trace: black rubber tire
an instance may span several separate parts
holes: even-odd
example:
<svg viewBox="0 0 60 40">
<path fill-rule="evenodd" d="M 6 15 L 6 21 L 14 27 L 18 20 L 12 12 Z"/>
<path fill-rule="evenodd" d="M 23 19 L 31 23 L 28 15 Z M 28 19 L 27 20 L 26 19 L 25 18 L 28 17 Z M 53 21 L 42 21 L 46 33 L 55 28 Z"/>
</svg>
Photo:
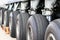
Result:
<svg viewBox="0 0 60 40">
<path fill-rule="evenodd" d="M 29 32 L 29 34 L 31 38 L 30 40 L 44 40 L 44 36 L 47 26 L 49 23 L 46 18 L 40 14 L 36 14 L 30 17 L 27 23 L 27 30 L 29 30 L 29 31 L 27 31 L 27 35 L 28 35 L 28 32 Z M 32 32 L 32 35 L 31 35 Z M 34 35 L 32 36 L 32 35 Z M 30 25 L 30 26 L 29 25 Z M 28 37 L 28 36 L 27 37 Z"/>
<path fill-rule="evenodd" d="M 4 16 L 3 15 L 5 14 L 3 12 L 5 11 L 2 9 L 0 9 L 0 24 L 2 27 Z"/>
<path fill-rule="evenodd" d="M 60 19 L 55 19 L 57 20 L 52 21 L 48 26 L 46 30 L 45 36 L 45 40 L 47 40 L 48 36 L 50 33 L 53 34 L 56 40 L 60 40 Z"/>
<path fill-rule="evenodd" d="M 0 10 L 2 11 L 2 23 L 1 28 L 4 23 L 4 14 L 5 10 L 4 9 Z"/>
<path fill-rule="evenodd" d="M 15 11 L 11 13 L 12 15 L 12 17 L 11 15 L 9 19 L 10 21 L 9 22 L 10 34 L 11 37 L 16 38 L 16 27 L 17 19 L 17 15 L 21 12 L 17 11 Z"/>
<path fill-rule="evenodd" d="M 9 27 L 9 16 L 11 11 L 6 10 L 4 13 L 4 25 L 5 27 Z"/>
<path fill-rule="evenodd" d="M 5 9 L 1 8 L 3 9 L 1 9 L 2 17 L 1 21 L 2 19 L 1 23 L 2 21 L 1 27 L 3 27 L 4 21 L 4 15 Z"/>
<path fill-rule="evenodd" d="M 17 17 L 17 25 L 16 32 L 16 36 L 17 40 L 26 40 L 26 29 L 27 21 L 29 17 L 29 14 L 27 13 L 20 13 Z"/>
<path fill-rule="evenodd" d="M 0 8 L 0 25 L 2 25 L 2 10 Z"/>
</svg>

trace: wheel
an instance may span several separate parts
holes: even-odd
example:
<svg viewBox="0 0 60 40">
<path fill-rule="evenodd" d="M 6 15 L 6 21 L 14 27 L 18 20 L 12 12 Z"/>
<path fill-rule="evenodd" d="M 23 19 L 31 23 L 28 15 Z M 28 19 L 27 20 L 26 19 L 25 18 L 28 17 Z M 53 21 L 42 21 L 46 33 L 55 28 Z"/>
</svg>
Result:
<svg viewBox="0 0 60 40">
<path fill-rule="evenodd" d="M 11 37 L 16 38 L 16 28 L 17 16 L 19 13 L 18 11 L 15 11 L 10 13 L 9 23 L 10 35 Z"/>
<path fill-rule="evenodd" d="M 1 13 L 1 23 L 0 21 L 2 29 L 4 30 L 4 15 L 5 9 L 2 8 L 0 11 Z"/>
<path fill-rule="evenodd" d="M 55 19 L 57 20 L 52 21 L 48 26 L 46 30 L 45 36 L 45 40 L 60 40 L 60 19 Z"/>
<path fill-rule="evenodd" d="M 6 10 L 4 13 L 4 25 L 5 27 L 9 27 L 9 16 L 11 11 Z"/>
<path fill-rule="evenodd" d="M 1 27 L 3 27 L 4 21 L 4 14 L 5 10 L 3 9 L 1 10 L 2 16 L 2 23 Z"/>
<path fill-rule="evenodd" d="M 44 40 L 44 36 L 45 32 L 46 29 L 48 24 L 49 24 L 46 18 L 43 16 L 39 14 L 34 14 L 36 15 L 31 16 L 28 21 L 27 24 L 27 40 Z"/>
<path fill-rule="evenodd" d="M 2 22 L 4 21 L 2 21 L 4 13 L 3 14 L 3 9 L 0 9 L 0 23 L 1 27 L 3 23 Z"/>
<path fill-rule="evenodd" d="M 27 13 L 20 13 L 17 17 L 17 25 L 16 32 L 16 36 L 17 40 L 26 40 L 26 27 L 27 21 L 29 17 L 29 14 Z"/>
<path fill-rule="evenodd" d="M 5 11 L 4 14 L 4 24 L 6 27 L 6 22 L 7 18 L 6 20 L 7 15 L 7 11 Z"/>
</svg>

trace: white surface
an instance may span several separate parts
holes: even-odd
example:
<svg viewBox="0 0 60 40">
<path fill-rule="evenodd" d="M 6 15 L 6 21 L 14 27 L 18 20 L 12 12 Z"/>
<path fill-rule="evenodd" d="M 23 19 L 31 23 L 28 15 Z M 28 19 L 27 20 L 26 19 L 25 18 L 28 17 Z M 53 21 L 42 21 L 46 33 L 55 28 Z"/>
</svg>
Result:
<svg viewBox="0 0 60 40">
<path fill-rule="evenodd" d="M 21 0 L 0 0 L 0 5 L 8 4 L 11 3 L 15 2 L 19 2 Z"/>
<path fill-rule="evenodd" d="M 7 35 L 1 28 L 0 26 L 0 40 L 16 40 L 16 38 L 13 38 L 9 36 L 11 35 Z"/>
<path fill-rule="evenodd" d="M 15 2 L 24 1 L 28 1 L 26 0 L 0 0 L 0 5 L 7 4 Z"/>
</svg>

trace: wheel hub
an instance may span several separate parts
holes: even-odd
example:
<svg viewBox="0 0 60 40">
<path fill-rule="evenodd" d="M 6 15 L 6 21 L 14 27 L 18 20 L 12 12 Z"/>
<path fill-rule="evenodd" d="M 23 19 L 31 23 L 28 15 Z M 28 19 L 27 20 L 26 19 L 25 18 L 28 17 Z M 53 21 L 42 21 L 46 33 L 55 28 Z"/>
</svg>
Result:
<svg viewBox="0 0 60 40">
<path fill-rule="evenodd" d="M 33 34 L 32 30 L 31 25 L 29 25 L 28 29 L 27 32 L 28 30 L 27 35 L 27 40 L 33 40 Z"/>
<path fill-rule="evenodd" d="M 55 36 L 51 33 L 50 33 L 47 38 L 47 40 L 56 40 Z"/>
</svg>

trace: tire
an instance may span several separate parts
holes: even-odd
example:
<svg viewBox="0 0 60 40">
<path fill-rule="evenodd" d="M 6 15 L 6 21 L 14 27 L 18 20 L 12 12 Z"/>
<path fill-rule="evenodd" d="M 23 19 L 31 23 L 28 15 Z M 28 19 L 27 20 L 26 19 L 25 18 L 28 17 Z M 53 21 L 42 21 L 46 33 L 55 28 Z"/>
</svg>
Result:
<svg viewBox="0 0 60 40">
<path fill-rule="evenodd" d="M 0 24 L 2 27 L 3 22 L 2 24 L 3 15 L 2 17 L 3 13 L 3 11 L 4 10 L 0 9 Z"/>
<path fill-rule="evenodd" d="M 3 27 L 4 21 L 4 15 L 5 9 L 1 9 L 2 16 L 1 14 L 2 18 L 1 21 L 2 19 L 1 23 L 2 21 L 1 27 Z"/>
<path fill-rule="evenodd" d="M 46 30 L 45 36 L 45 40 L 60 40 L 60 19 L 55 19 L 57 20 L 52 21 L 48 26 Z"/>
<path fill-rule="evenodd" d="M 0 25 L 2 25 L 2 12 L 0 8 Z"/>
<path fill-rule="evenodd" d="M 16 36 L 17 40 L 26 40 L 26 29 L 27 21 L 29 17 L 29 14 L 27 13 L 20 13 L 17 17 L 17 25 L 16 32 Z"/>
<path fill-rule="evenodd" d="M 10 34 L 11 37 L 16 38 L 16 28 L 17 16 L 20 12 L 16 11 L 12 12 L 10 14 L 9 22 Z"/>
<path fill-rule="evenodd" d="M 33 40 L 44 40 L 44 37 L 45 31 L 47 27 L 48 23 L 47 19 L 43 16 L 39 14 L 34 14 L 36 15 L 31 16 L 28 21 L 27 24 L 27 40 L 30 40 L 28 39 Z"/>
<path fill-rule="evenodd" d="M 4 25 L 5 27 L 9 27 L 9 16 L 11 11 L 6 10 L 4 13 Z"/>
<path fill-rule="evenodd" d="M 4 21 L 4 14 L 5 10 L 4 9 L 0 10 L 2 11 L 2 23 L 1 27 L 3 27 Z"/>
</svg>

